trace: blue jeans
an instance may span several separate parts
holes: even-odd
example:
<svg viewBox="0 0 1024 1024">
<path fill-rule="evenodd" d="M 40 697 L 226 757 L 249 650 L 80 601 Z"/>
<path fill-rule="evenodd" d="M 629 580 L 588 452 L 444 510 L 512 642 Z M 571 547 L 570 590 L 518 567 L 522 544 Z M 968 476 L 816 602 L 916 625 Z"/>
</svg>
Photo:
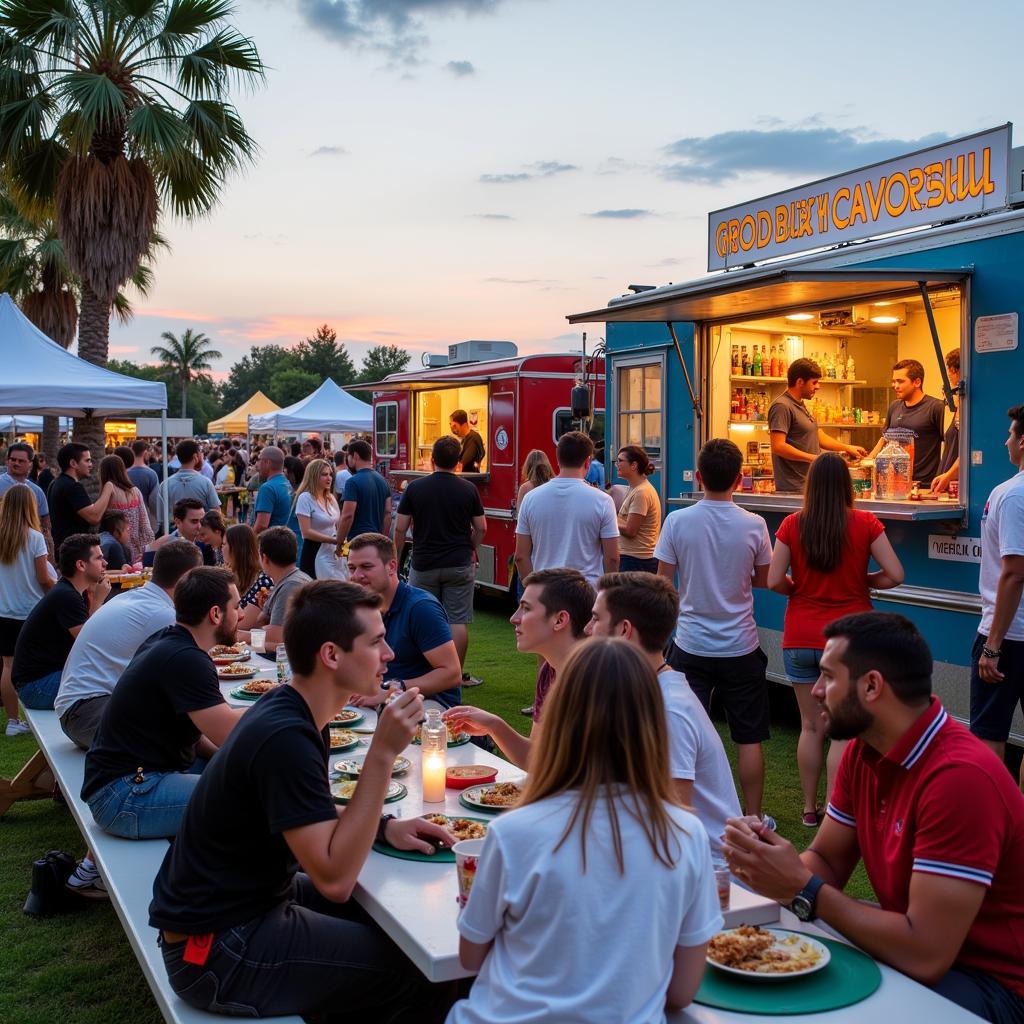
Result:
<svg viewBox="0 0 1024 1024">
<path fill-rule="evenodd" d="M 619 571 L 641 571 L 656 574 L 658 570 L 658 559 L 654 558 L 641 558 L 625 554 L 621 554 L 620 558 Z"/>
<path fill-rule="evenodd" d="M 170 985 L 182 1000 L 194 1008 L 235 1016 L 255 1017 L 320 1013 L 329 1020 L 364 1020 L 382 1024 L 440 1024 L 459 992 L 453 983 L 432 985 L 352 899 L 347 904 L 332 903 L 319 894 L 306 875 L 297 874 L 291 897 L 262 915 L 216 934 L 204 966 L 184 962 L 185 943 L 160 942 Z"/>
<path fill-rule="evenodd" d="M 136 783 L 131 775 L 116 779 L 95 793 L 87 802 L 97 824 L 110 834 L 130 839 L 170 838 L 176 835 L 190 797 L 201 777 L 196 771 L 188 772 L 146 772 L 142 782 Z"/>
<path fill-rule="evenodd" d="M 58 692 L 62 673 L 58 671 L 24 684 L 17 688 L 17 694 L 22 704 L 27 708 L 35 710 L 53 710 L 55 698 Z"/>
<path fill-rule="evenodd" d="M 1024 1019 L 1024 998 L 1004 986 L 992 977 L 974 969 L 956 968 L 947 973 L 933 988 L 939 994 L 993 1024 L 1020 1024 Z"/>
</svg>

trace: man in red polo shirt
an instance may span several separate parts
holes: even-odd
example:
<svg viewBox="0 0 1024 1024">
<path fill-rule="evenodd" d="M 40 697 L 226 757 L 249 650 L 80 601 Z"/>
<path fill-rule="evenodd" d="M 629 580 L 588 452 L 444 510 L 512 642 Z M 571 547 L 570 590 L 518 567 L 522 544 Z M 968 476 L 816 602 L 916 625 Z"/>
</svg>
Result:
<svg viewBox="0 0 1024 1024">
<path fill-rule="evenodd" d="M 756 891 L 787 905 L 803 921 L 818 917 L 861 948 L 983 1018 L 1000 1024 L 1024 1021 L 1024 797 L 993 753 L 948 714 L 931 694 L 932 655 L 913 623 L 900 615 L 874 612 L 846 616 L 826 627 L 820 679 L 813 687 L 832 739 L 852 739 L 842 758 L 826 818 L 809 849 L 801 854 L 780 837 L 740 818 L 728 822 L 724 849 L 734 874 Z M 841 892 L 861 857 L 881 907 L 860 903 Z"/>
</svg>

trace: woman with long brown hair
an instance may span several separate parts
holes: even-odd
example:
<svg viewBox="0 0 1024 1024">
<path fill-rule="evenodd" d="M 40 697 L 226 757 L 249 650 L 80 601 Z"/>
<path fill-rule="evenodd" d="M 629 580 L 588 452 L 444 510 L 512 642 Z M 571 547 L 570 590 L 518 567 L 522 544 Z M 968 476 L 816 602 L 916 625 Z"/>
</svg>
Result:
<svg viewBox="0 0 1024 1024">
<path fill-rule="evenodd" d="M 273 586 L 273 582 L 261 569 L 256 534 L 248 524 L 236 524 L 226 528 L 224 549 L 225 563 L 233 572 L 241 599 L 239 607 L 242 614 L 239 628 L 249 628 L 254 622 Z"/>
<path fill-rule="evenodd" d="M 101 460 L 99 469 L 101 485 L 109 482 L 114 489 L 107 509 L 123 512 L 128 522 L 127 549 L 132 565 L 141 565 L 146 547 L 155 537 L 143 497 L 140 490 L 134 486 L 128 476 L 124 461 L 119 455 L 108 455 Z"/>
<path fill-rule="evenodd" d="M 321 458 L 314 458 L 307 463 L 302 481 L 293 500 L 294 513 L 299 525 L 302 541 L 299 568 L 312 578 L 344 578 L 335 554 L 340 507 L 334 492 L 335 472 L 330 462 Z"/>
<path fill-rule="evenodd" d="M 543 726 L 530 757 L 530 775 L 518 807 L 490 824 L 468 903 L 460 918 L 460 957 L 465 969 L 480 971 L 468 999 L 454 1006 L 447 1024 L 497 1020 L 516 1022 L 546 1020 L 592 1024 L 664 1019 L 664 1008 L 689 1004 L 704 972 L 706 943 L 722 925 L 707 836 L 696 818 L 676 804 L 670 788 L 668 742 L 663 699 L 654 671 L 638 649 L 620 639 L 593 639 L 580 644 L 567 661 L 546 704 Z M 599 966 L 595 960 L 595 941 L 600 944 Z"/>
<path fill-rule="evenodd" d="M 620 537 L 620 571 L 642 571 L 658 573 L 658 560 L 654 556 L 661 529 L 661 503 L 657 492 L 648 479 L 656 470 L 645 449 L 638 445 L 627 445 L 619 450 L 616 461 L 616 471 L 621 478 L 626 480 L 629 488 L 617 514 Z"/>
<path fill-rule="evenodd" d="M 905 574 L 880 521 L 872 513 L 854 508 L 852 481 L 846 461 L 839 453 L 825 452 L 812 462 L 805 483 L 803 511 L 785 517 L 778 530 L 767 582 L 769 588 L 788 597 L 782 642 L 785 673 L 795 692 L 802 722 L 796 755 L 804 798 L 803 825 L 816 828 L 822 818 L 817 798 L 823 760 L 824 726 L 817 701 L 811 696 L 811 688 L 820 675 L 820 658 L 825 646 L 824 627 L 844 615 L 871 610 L 870 589 L 889 589 L 902 583 Z M 827 795 L 844 745 L 833 740 L 828 757 Z M 880 568 L 869 572 L 872 557 Z"/>
<path fill-rule="evenodd" d="M 7 717 L 6 736 L 12 736 L 28 732 L 30 727 L 19 719 L 19 699 L 11 678 L 15 645 L 24 622 L 36 604 L 55 583 L 56 574 L 48 562 L 46 541 L 42 533 L 35 497 L 27 486 L 12 486 L 0 500 L 0 693 Z"/>
<path fill-rule="evenodd" d="M 549 459 L 545 452 L 539 449 L 533 449 L 527 455 L 524 461 L 521 472 L 521 483 L 517 491 L 516 502 L 517 508 L 522 504 L 522 500 L 529 491 L 544 484 L 553 478 L 555 474 Z"/>
</svg>

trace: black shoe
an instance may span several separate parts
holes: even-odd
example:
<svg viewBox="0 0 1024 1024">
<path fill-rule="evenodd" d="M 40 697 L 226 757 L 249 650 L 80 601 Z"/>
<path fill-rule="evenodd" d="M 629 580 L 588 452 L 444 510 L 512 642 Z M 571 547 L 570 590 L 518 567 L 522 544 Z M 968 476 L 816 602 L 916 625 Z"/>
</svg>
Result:
<svg viewBox="0 0 1024 1024">
<path fill-rule="evenodd" d="M 75 870 L 76 862 L 74 857 L 64 851 L 49 851 L 45 856 L 35 861 L 32 868 L 32 886 L 23 909 L 26 914 L 38 916 L 61 912 L 69 908 L 71 901 L 65 887 L 68 879 Z"/>
</svg>

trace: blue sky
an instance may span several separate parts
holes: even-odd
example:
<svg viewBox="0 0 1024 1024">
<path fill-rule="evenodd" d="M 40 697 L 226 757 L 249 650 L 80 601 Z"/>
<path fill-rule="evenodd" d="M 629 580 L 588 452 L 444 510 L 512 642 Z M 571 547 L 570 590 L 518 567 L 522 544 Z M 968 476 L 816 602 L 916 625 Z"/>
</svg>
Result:
<svg viewBox="0 0 1024 1024">
<path fill-rule="evenodd" d="M 158 262 L 155 288 L 129 327 L 112 327 L 111 355 L 145 362 L 161 331 L 203 330 L 225 355 L 220 371 L 258 343 L 293 344 L 327 321 L 358 357 L 372 344 L 396 342 L 417 354 L 466 338 L 509 338 L 527 352 L 579 345 L 563 316 L 601 303 L 630 284 L 689 280 L 704 273 L 707 211 L 952 137 L 1022 118 L 1016 35 L 999 28 L 1013 23 L 1014 8 L 1003 2 L 952 4 L 741 2 L 714 5 L 650 0 L 240 0 L 233 23 L 254 39 L 269 69 L 265 89 L 237 97 L 238 106 L 261 151 L 256 165 L 231 183 L 215 213 L 198 223 L 164 222 L 173 250 Z"/>
</svg>

